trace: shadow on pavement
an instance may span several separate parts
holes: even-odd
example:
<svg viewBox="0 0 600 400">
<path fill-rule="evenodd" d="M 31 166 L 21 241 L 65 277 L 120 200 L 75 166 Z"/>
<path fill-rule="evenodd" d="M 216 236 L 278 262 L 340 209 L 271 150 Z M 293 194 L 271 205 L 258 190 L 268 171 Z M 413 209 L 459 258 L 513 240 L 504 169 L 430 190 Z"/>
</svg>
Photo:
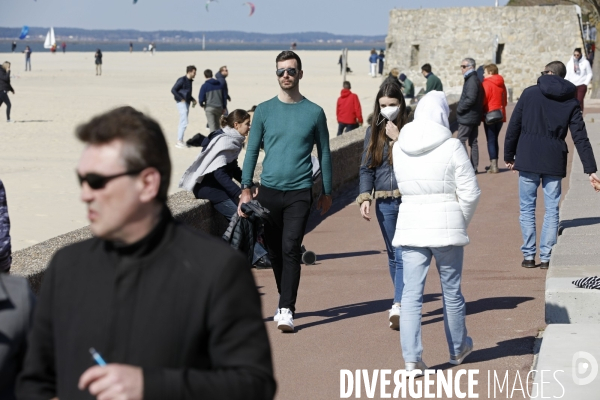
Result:
<svg viewBox="0 0 600 400">
<path fill-rule="evenodd" d="M 333 259 L 345 258 L 362 256 L 371 255 L 375 255 L 384 253 L 384 251 L 379 251 L 371 250 L 369 251 L 362 251 L 354 252 L 338 253 L 326 254 L 318 255 L 318 261 Z"/>
<path fill-rule="evenodd" d="M 600 217 L 588 217 L 586 218 L 579 218 L 568 220 L 561 220 L 559 223 L 558 234 L 561 235 L 564 229 L 593 225 L 600 224 Z"/>
<path fill-rule="evenodd" d="M 307 223 L 306 234 L 310 232 L 323 221 L 328 217 L 340 211 L 347 206 L 355 201 L 359 191 L 359 180 L 356 179 L 345 184 L 334 194 L 331 208 L 325 215 L 321 216 L 320 211 L 316 210 L 317 203 L 315 202 Z M 357 214 L 357 219 L 360 218 L 360 213 Z"/>
<path fill-rule="evenodd" d="M 520 304 L 535 299 L 531 297 L 496 297 L 492 298 L 485 298 L 466 303 L 467 310 L 465 314 L 470 315 L 493 310 L 502 310 L 515 309 Z M 442 316 L 425 321 L 422 322 L 422 325 L 426 325 L 443 321 L 443 307 L 439 309 L 423 314 L 423 318 L 436 315 L 442 315 Z"/>
</svg>

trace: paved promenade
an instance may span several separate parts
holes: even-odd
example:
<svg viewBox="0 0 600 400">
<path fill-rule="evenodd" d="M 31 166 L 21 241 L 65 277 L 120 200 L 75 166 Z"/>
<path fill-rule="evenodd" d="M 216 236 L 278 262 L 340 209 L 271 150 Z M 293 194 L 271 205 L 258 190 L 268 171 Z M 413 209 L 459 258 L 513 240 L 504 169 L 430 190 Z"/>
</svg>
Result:
<svg viewBox="0 0 600 400">
<path fill-rule="evenodd" d="M 279 400 L 304 399 L 334 399 L 340 397 L 340 369 L 395 370 L 404 368 L 398 332 L 388 329 L 387 315 L 393 292 L 383 240 L 374 214 L 371 223 L 362 220 L 354 199 L 358 193 L 357 181 L 335 199 L 332 213 L 322 220 L 314 213 L 305 242 L 306 247 L 318 254 L 318 264 L 303 267 L 295 324 L 297 328 L 294 334 L 280 334 L 272 320 L 278 297 L 271 270 L 256 271 L 255 276 L 262 295 L 264 313 L 272 345 Z M 511 387 L 518 370 L 524 380 L 533 363 L 536 338 L 544 326 L 544 289 L 546 274 L 545 270 L 521 268 L 521 236 L 519 224 L 518 176 L 504 169 L 497 175 L 479 173 L 478 179 L 482 194 L 478 208 L 468 231 L 472 243 L 466 247 L 463 280 L 463 291 L 467 304 L 467 327 L 475 345 L 473 352 L 462 367 L 454 367 L 447 362 L 449 357 L 443 326 L 441 291 L 437 270 L 432 266 L 428 278 L 423 305 L 423 360 L 432 369 L 479 369 L 477 391 L 481 398 L 488 398 L 487 371 L 495 371 L 503 377 L 508 370 Z M 487 164 L 487 150 L 485 136 L 480 127 L 480 172 Z M 543 202 L 540 197 L 538 209 L 538 236 L 543 215 Z M 568 178 L 563 183 L 563 197 L 568 189 Z M 500 147 L 504 144 L 505 124 L 500 139 Z M 569 135 L 570 157 L 574 153 Z M 497 393 L 496 398 L 509 398 L 504 394 Z M 512 398 L 524 398 L 519 391 Z M 378 385 L 375 398 L 380 398 Z M 366 398 L 363 385 L 362 398 Z"/>
</svg>

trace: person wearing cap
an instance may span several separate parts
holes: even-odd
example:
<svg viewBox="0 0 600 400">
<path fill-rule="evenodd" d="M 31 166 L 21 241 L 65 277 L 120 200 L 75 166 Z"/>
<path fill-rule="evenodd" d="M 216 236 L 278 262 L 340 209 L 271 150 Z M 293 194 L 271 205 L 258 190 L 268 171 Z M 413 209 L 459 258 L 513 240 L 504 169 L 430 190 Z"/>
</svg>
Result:
<svg viewBox="0 0 600 400">
<path fill-rule="evenodd" d="M 413 82 L 409 79 L 407 77 L 403 72 L 401 75 L 400 73 L 399 79 L 403 87 L 403 92 L 405 99 L 410 99 L 414 98 L 414 86 Z"/>
</svg>

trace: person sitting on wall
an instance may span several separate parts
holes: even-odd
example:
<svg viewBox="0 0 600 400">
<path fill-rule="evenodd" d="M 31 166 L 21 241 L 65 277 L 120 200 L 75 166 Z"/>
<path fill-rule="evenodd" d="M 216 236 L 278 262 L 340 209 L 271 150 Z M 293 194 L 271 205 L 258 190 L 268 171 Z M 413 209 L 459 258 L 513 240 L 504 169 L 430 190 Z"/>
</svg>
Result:
<svg viewBox="0 0 600 400">
<path fill-rule="evenodd" d="M 441 80 L 437 76 L 432 73 L 431 65 L 427 63 L 421 67 L 421 71 L 423 75 L 427 80 L 425 91 L 425 95 L 426 94 L 432 91 L 443 91 L 443 86 Z"/>
</svg>

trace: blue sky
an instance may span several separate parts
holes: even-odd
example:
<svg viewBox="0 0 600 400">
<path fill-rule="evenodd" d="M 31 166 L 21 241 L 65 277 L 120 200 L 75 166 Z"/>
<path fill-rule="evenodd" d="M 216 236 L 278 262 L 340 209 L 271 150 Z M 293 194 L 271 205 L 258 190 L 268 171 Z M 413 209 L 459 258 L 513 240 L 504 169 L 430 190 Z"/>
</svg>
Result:
<svg viewBox="0 0 600 400">
<path fill-rule="evenodd" d="M 0 0 L 0 27 L 18 27 L 25 25 L 40 27 L 69 27 L 95 29 L 116 29 L 163 30 L 178 29 L 192 31 L 234 30 L 251 32 L 274 33 L 321 31 L 340 34 L 383 35 L 387 33 L 389 11 L 394 8 L 493 6 L 495 0 L 293 0 L 250 0 L 257 6 L 254 16 L 248 17 L 248 6 L 242 6 L 243 0 L 221 0 L 211 3 L 209 13 L 205 9 L 206 0 L 139 0 L 135 6 L 131 0 Z M 501 5 L 506 4 L 507 0 L 500 0 Z"/>
</svg>

